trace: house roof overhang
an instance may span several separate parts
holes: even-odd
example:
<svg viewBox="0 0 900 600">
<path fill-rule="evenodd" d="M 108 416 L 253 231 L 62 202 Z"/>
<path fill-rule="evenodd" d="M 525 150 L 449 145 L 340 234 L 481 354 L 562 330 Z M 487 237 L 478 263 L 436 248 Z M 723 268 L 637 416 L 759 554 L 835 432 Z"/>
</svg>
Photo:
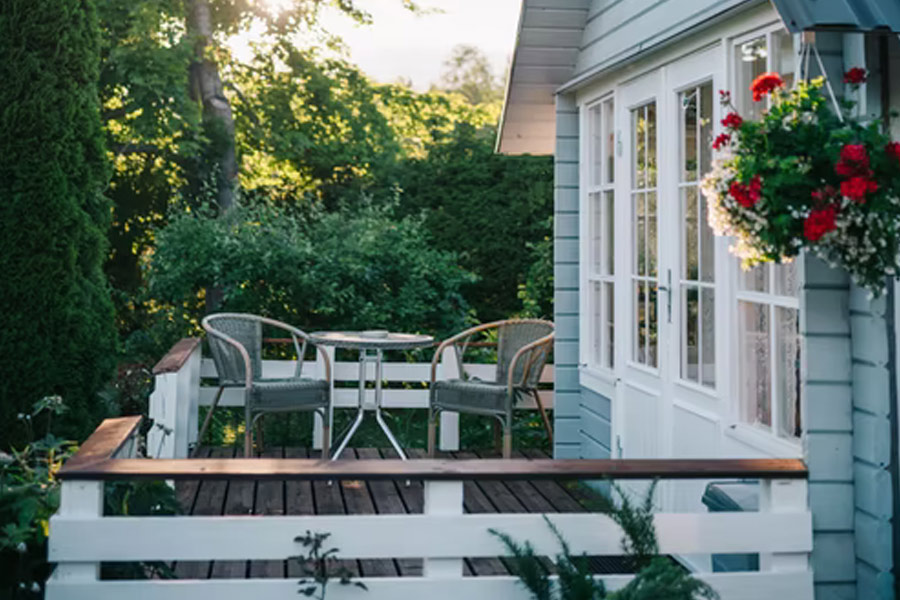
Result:
<svg viewBox="0 0 900 600">
<path fill-rule="evenodd" d="M 497 151 L 506 154 L 525 154 L 552 155 L 555 149 L 555 94 L 558 88 L 573 75 L 591 0 L 522 0 L 515 49 L 507 83 L 504 105 L 497 142 Z"/>
<path fill-rule="evenodd" d="M 900 2 L 880 0 L 828 0 L 827 2 L 819 0 L 772 0 L 773 4 L 781 16 L 787 29 L 793 33 L 809 30 L 875 31 L 880 30 L 900 32 Z"/>
</svg>

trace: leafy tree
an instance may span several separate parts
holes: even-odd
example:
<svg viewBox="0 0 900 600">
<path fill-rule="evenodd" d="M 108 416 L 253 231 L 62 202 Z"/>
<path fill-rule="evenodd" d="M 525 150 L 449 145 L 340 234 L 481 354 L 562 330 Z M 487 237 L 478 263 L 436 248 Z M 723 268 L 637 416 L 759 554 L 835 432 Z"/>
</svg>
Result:
<svg viewBox="0 0 900 600">
<path fill-rule="evenodd" d="M 426 157 L 408 160 L 401 166 L 398 178 L 403 193 L 402 210 L 409 214 L 424 214 L 426 225 L 439 249 L 459 253 L 460 265 L 479 276 L 478 282 L 464 288 L 464 294 L 482 321 L 505 318 L 523 308 L 516 294 L 538 256 L 543 263 L 549 262 L 551 247 L 545 244 L 543 251 L 535 255 L 528 246 L 551 236 L 548 216 L 552 210 L 552 159 L 545 157 L 515 157 L 496 154 L 493 146 L 496 133 L 493 128 L 478 128 L 462 123 L 449 135 L 428 145 Z M 532 300 L 538 304 L 531 312 L 546 313 L 550 298 L 545 297 Z M 545 275 L 542 284 L 535 280 L 534 292 L 541 290 L 548 295 L 551 288 Z"/>
<path fill-rule="evenodd" d="M 109 223 L 109 203 L 102 193 L 108 178 L 97 96 L 99 37 L 94 1 L 8 0 L 0 14 L 0 82 L 0 211 L 0 332 L 0 350 L 5 376 L 0 379 L 0 445 L 8 447 L 22 442 L 24 433 L 15 420 L 40 398 L 55 393 L 65 397 L 70 410 L 62 416 L 63 434 L 85 436 L 105 413 L 105 407 L 95 394 L 114 369 L 116 342 L 112 305 L 102 268 L 106 247 L 105 232 Z"/>
<path fill-rule="evenodd" d="M 503 86 L 499 78 L 495 75 L 487 56 L 478 47 L 463 44 L 454 47 L 450 56 L 444 63 L 444 70 L 439 87 L 443 90 L 462 94 L 471 105 L 498 104 L 503 100 Z"/>
<path fill-rule="evenodd" d="M 238 208 L 222 219 L 207 213 L 179 216 L 157 234 L 158 247 L 148 264 L 150 292 L 158 302 L 167 304 L 169 313 L 184 314 L 196 325 L 204 311 L 203 288 L 210 281 L 223 291 L 223 310 L 258 312 L 293 323 L 305 329 L 357 329 L 377 327 L 406 331 L 417 330 L 443 335 L 461 328 L 466 322 L 467 306 L 459 291 L 461 285 L 471 280 L 471 276 L 456 265 L 455 255 L 432 248 L 421 224 L 415 218 L 395 219 L 387 207 L 364 205 L 304 218 L 276 208 Z"/>
</svg>

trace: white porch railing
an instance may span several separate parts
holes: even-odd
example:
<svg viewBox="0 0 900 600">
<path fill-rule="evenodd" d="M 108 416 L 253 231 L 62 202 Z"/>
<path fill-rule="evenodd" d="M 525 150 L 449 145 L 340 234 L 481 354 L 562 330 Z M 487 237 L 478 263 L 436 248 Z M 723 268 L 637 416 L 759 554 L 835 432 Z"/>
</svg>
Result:
<svg viewBox="0 0 900 600">
<path fill-rule="evenodd" d="M 105 561 L 282 560 L 303 552 L 293 538 L 308 531 L 332 534 L 328 544 L 340 548 L 341 559 L 423 558 L 424 570 L 422 577 L 360 578 L 369 591 L 335 585 L 329 588 L 329 599 L 344 600 L 526 600 L 529 596 L 513 577 L 463 577 L 463 557 L 505 556 L 505 547 L 487 531 L 492 527 L 533 543 L 539 554 L 553 555 L 559 550 L 540 514 L 463 514 L 463 480 L 613 479 L 680 479 L 741 478 L 762 480 L 761 512 L 684 514 L 665 512 L 654 517 L 662 554 L 760 553 L 760 572 L 706 573 L 697 575 L 715 588 L 723 600 L 783 598 L 812 600 L 813 588 L 809 557 L 812 547 L 812 524 L 807 502 L 806 467 L 799 460 L 412 460 L 327 461 L 291 459 L 137 459 L 121 457 L 140 420 L 132 417 L 105 421 L 61 472 L 63 486 L 60 510 L 50 523 L 49 559 L 57 565 L 47 585 L 47 600 L 180 600 L 210 598 L 229 600 L 297 598 L 298 582 L 292 579 L 156 580 L 99 580 L 99 563 Z M 123 478 L 204 480 L 249 479 L 365 480 L 369 479 L 424 480 L 425 500 L 422 515 L 103 517 L 103 482 Z M 598 555 L 620 555 L 622 531 L 608 516 L 589 513 L 548 514 L 575 551 Z M 629 576 L 604 576 L 608 588 L 615 589 L 627 583 Z"/>
<path fill-rule="evenodd" d="M 202 358 L 200 339 L 186 338 L 177 343 L 154 368 L 155 388 L 150 397 L 149 417 L 160 426 L 151 430 L 148 441 L 149 454 L 162 458 L 186 458 L 191 444 L 197 443 L 198 425 L 198 407 L 212 405 L 218 389 L 215 385 L 202 385 L 202 379 L 216 379 L 216 368 L 211 358 Z M 388 385 L 383 388 L 383 406 L 388 409 L 428 408 L 428 391 L 424 384 L 430 380 L 430 362 L 384 362 L 383 373 Z M 359 373 L 359 363 L 355 361 L 334 362 L 334 348 L 325 348 L 334 365 L 334 383 L 353 383 L 352 387 L 336 387 L 333 391 L 334 408 L 353 408 L 357 406 Z M 445 450 L 458 450 L 458 414 L 445 411 L 441 416 L 440 449 Z M 264 377 L 288 377 L 293 375 L 296 362 L 288 360 L 263 360 Z M 455 353 L 449 348 L 442 357 L 437 373 L 438 379 L 458 376 Z M 243 406 L 244 397 L 242 388 L 225 389 L 218 406 L 229 407 Z M 465 369 L 470 375 L 487 380 L 494 379 L 496 366 L 488 364 L 466 364 Z M 323 376 L 324 369 L 321 354 L 317 353 L 317 361 L 304 362 L 304 376 L 314 378 Z M 541 390 L 540 394 L 544 408 L 553 409 L 553 390 Z M 321 449 L 321 422 L 317 416 L 314 433 L 314 446 Z M 554 379 L 553 365 L 548 365 L 542 375 L 542 383 L 552 383 Z M 523 410 L 536 410 L 535 402 L 530 397 L 517 407 Z M 390 388 L 391 383 L 411 383 L 408 389 Z M 374 378 L 374 364 L 367 365 L 369 381 Z M 374 389 L 367 389 L 367 402 L 373 402 Z"/>
</svg>

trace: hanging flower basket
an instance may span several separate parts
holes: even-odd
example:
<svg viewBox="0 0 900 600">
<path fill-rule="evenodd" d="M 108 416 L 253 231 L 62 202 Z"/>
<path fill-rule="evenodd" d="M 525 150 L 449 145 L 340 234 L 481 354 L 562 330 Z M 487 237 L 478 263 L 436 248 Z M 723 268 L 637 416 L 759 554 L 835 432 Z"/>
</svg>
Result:
<svg viewBox="0 0 900 600">
<path fill-rule="evenodd" d="M 900 247 L 900 144 L 889 139 L 880 120 L 864 123 L 852 115 L 852 102 L 839 103 L 840 117 L 823 93 L 824 79 L 802 82 L 788 92 L 778 73 L 764 73 L 751 86 L 754 102 L 771 97 L 770 107 L 759 121 L 746 121 L 734 111 L 728 92 L 720 92 L 721 101 L 729 112 L 722 121 L 725 130 L 712 144 L 719 155 L 703 184 L 710 226 L 716 234 L 734 236 L 733 252 L 747 269 L 759 263 L 789 261 L 805 248 L 834 266 L 844 267 L 855 281 L 877 295 L 884 291 L 887 276 L 898 274 L 898 251 Z M 857 85 L 865 81 L 865 70 L 853 69 L 845 75 L 845 81 Z"/>
</svg>

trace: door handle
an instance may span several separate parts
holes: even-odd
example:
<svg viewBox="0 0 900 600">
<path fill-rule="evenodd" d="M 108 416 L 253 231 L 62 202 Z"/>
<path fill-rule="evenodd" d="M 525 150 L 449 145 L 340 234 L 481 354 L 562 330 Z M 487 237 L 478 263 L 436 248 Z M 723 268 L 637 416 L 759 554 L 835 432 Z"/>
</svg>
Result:
<svg viewBox="0 0 900 600">
<path fill-rule="evenodd" d="M 658 285 L 659 292 L 660 291 L 666 292 L 667 300 L 667 322 L 672 324 L 672 295 L 673 291 L 672 286 L 672 274 L 671 269 L 667 269 L 667 285 Z"/>
</svg>

